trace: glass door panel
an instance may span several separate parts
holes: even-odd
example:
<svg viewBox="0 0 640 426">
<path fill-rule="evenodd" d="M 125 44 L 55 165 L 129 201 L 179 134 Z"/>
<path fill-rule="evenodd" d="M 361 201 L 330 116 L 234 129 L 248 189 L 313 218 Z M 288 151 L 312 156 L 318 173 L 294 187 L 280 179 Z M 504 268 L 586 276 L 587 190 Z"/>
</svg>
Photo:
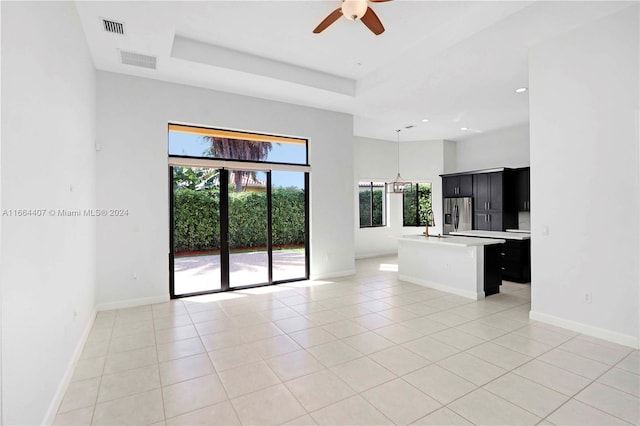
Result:
<svg viewBox="0 0 640 426">
<path fill-rule="evenodd" d="M 269 210 L 268 197 L 268 173 L 259 171 L 229 170 L 228 218 L 229 264 L 229 288 L 270 283 L 269 267 L 268 214 Z"/>
<path fill-rule="evenodd" d="M 272 272 L 273 282 L 297 279 L 304 279 L 306 275 L 306 229 L 305 172 L 271 171 L 272 192 Z"/>
<path fill-rule="evenodd" d="M 173 295 L 177 296 L 181 295 L 217 291 L 222 289 L 220 233 L 220 170 L 208 168 L 182 167 L 172 167 L 172 231 Z"/>
</svg>

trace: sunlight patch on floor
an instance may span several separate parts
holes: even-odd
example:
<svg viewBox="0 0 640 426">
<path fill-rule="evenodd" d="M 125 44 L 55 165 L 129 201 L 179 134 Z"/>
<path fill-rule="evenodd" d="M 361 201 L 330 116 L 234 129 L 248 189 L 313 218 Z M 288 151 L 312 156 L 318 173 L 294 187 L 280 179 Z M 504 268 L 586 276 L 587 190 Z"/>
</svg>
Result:
<svg viewBox="0 0 640 426">
<path fill-rule="evenodd" d="M 270 294 L 289 290 L 283 285 L 279 286 L 267 286 L 251 288 L 249 289 L 239 290 L 238 293 L 253 294 Z"/>
<path fill-rule="evenodd" d="M 333 281 L 315 280 L 306 280 L 304 281 L 294 282 L 285 284 L 289 287 L 299 288 L 314 287 L 324 285 L 331 284 L 335 283 Z"/>
<path fill-rule="evenodd" d="M 206 295 L 189 297 L 188 301 L 198 303 L 205 303 L 216 302 L 226 300 L 237 299 L 246 297 L 248 296 L 239 292 L 226 292 L 222 293 L 208 294 Z"/>
<path fill-rule="evenodd" d="M 398 270 L 398 265 L 396 264 L 388 264 L 382 263 L 381 265 L 380 263 L 379 269 L 380 271 L 391 272 L 397 272 Z"/>
</svg>

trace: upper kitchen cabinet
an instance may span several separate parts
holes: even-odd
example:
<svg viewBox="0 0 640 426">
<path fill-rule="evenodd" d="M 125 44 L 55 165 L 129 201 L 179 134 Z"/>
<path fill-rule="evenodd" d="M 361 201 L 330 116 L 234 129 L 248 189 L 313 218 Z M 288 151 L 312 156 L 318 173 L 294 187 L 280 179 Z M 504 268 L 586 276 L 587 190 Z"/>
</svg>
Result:
<svg viewBox="0 0 640 426">
<path fill-rule="evenodd" d="M 473 174 L 473 186 L 474 208 L 477 211 L 499 211 L 503 209 L 504 181 L 503 183 L 504 176 L 503 172 L 495 172 L 491 173 Z"/>
<path fill-rule="evenodd" d="M 517 190 L 517 211 L 530 211 L 530 167 L 518 169 L 516 170 Z"/>
<path fill-rule="evenodd" d="M 473 229 L 481 230 L 502 231 L 507 228 L 513 228 L 517 227 L 517 213 L 514 204 L 513 190 L 514 184 L 513 173 L 509 170 L 504 171 L 474 174 L 473 177 L 473 192 L 474 218 Z"/>
<path fill-rule="evenodd" d="M 473 180 L 472 175 L 468 174 L 463 175 L 459 175 L 443 176 L 443 198 L 462 197 L 471 197 L 473 194 Z"/>
</svg>

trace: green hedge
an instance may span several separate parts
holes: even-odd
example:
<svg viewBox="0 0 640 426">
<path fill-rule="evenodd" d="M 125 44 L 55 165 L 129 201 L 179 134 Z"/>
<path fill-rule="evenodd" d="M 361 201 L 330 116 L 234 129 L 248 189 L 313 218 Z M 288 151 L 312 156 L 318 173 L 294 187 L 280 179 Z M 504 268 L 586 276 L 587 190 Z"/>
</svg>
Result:
<svg viewBox="0 0 640 426">
<path fill-rule="evenodd" d="M 378 188 L 374 187 L 373 191 L 369 187 L 365 188 L 361 188 L 359 192 L 359 209 L 360 227 L 379 226 L 384 225 L 383 214 L 384 207 L 383 205 L 383 201 L 385 194 L 385 188 Z M 373 204 L 373 215 L 371 211 L 371 204 Z M 371 198 L 373 195 L 373 203 L 371 203 Z"/>
<path fill-rule="evenodd" d="M 213 250 L 220 249 L 219 222 L 219 191 L 215 188 L 200 190 L 177 188 L 174 193 L 174 252 Z M 231 237 L 231 248 L 241 248 L 267 246 L 267 202 L 266 193 L 256 192 L 229 193 L 229 229 Z M 289 245 L 300 245 L 305 243 L 304 191 L 294 187 L 289 188 L 275 188 L 272 193 L 272 217 L 273 243 L 274 247 Z"/>
</svg>

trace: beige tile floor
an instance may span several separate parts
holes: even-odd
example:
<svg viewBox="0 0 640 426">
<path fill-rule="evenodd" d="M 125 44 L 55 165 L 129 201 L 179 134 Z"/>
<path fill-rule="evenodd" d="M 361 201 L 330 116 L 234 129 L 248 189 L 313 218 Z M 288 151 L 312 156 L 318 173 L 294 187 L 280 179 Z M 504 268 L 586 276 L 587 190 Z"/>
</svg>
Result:
<svg viewBox="0 0 640 426">
<path fill-rule="evenodd" d="M 56 418 L 55 424 L 151 424 L 155 425 L 238 424 L 356 425 L 401 424 L 433 425 L 456 424 L 525 424 L 588 425 L 639 424 L 640 356 L 636 350 L 529 320 L 530 286 L 505 282 L 500 293 L 478 302 L 396 280 L 396 258 L 379 258 L 357 261 L 357 275 L 337 280 L 306 282 L 172 301 L 167 303 L 99 313 Z"/>
</svg>

